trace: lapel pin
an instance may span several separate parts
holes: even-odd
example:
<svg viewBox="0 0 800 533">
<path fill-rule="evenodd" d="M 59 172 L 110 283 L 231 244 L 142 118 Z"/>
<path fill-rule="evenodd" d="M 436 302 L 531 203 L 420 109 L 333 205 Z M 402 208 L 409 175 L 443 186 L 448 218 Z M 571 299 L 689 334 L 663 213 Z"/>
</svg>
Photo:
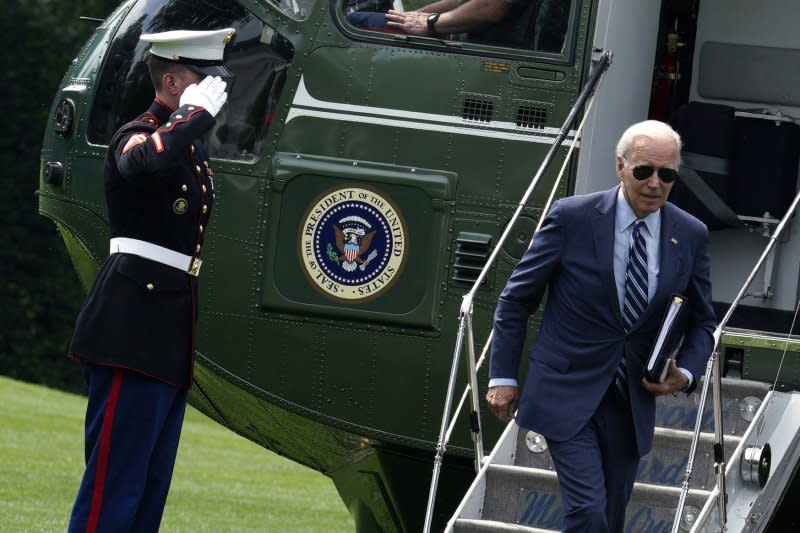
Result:
<svg viewBox="0 0 800 533">
<path fill-rule="evenodd" d="M 672 237 L 671 239 L 670 237 L 670 241 L 674 244 L 676 245 L 678 244 L 678 240 L 676 238 Z"/>
</svg>

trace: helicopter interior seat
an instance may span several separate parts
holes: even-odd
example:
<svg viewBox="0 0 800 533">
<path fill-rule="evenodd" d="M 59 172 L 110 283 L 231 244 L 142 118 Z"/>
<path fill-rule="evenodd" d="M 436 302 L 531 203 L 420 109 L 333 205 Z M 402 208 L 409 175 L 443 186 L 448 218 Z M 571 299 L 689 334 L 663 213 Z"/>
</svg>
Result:
<svg viewBox="0 0 800 533">
<path fill-rule="evenodd" d="M 671 126 L 680 134 L 683 141 L 682 164 L 679 172 L 681 179 L 676 181 L 670 194 L 670 201 L 699 218 L 712 230 L 738 226 L 740 222 L 731 208 L 732 192 L 731 160 L 734 152 L 734 108 L 728 105 L 714 104 L 702 102 L 689 102 L 676 110 L 670 119 Z"/>
<path fill-rule="evenodd" d="M 737 106 L 698 101 L 691 101 L 676 110 L 670 121 L 684 140 L 684 164 L 680 171 L 681 179 L 673 189 L 669 199 L 704 221 L 711 230 L 742 226 L 741 217 L 783 217 L 797 191 L 800 154 L 800 125 L 782 115 L 767 111 L 750 112 L 744 110 L 745 106 L 800 105 L 800 94 L 797 90 L 800 74 L 785 75 L 800 61 L 800 50 L 713 42 L 707 42 L 702 45 L 697 73 L 697 94 L 701 98 L 730 101 Z"/>
</svg>

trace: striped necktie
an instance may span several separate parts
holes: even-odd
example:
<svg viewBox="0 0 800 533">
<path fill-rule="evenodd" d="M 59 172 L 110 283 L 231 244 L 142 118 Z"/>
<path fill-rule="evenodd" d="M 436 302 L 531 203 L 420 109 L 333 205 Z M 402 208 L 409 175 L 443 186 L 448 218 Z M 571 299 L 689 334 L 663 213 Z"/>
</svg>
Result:
<svg viewBox="0 0 800 533">
<path fill-rule="evenodd" d="M 647 249 L 642 230 L 645 221 L 637 220 L 633 227 L 626 274 L 623 313 L 624 323 L 626 331 L 630 332 L 638 319 L 645 309 L 648 303 L 648 282 Z"/>
<path fill-rule="evenodd" d="M 622 313 L 626 332 L 630 332 L 648 304 L 648 281 L 647 250 L 645 240 L 642 232 L 643 220 L 637 220 L 633 227 L 626 274 L 624 304 Z M 615 384 L 623 398 L 627 399 L 628 395 L 627 378 L 627 363 L 623 355 L 615 375 Z"/>
</svg>

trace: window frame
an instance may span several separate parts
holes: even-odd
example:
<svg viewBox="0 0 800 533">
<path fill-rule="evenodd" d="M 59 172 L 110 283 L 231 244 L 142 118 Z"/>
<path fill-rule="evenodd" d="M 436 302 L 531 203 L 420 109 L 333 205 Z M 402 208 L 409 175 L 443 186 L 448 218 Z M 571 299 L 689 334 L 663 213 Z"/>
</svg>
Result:
<svg viewBox="0 0 800 533">
<path fill-rule="evenodd" d="M 334 24 L 344 36 L 353 41 L 435 51 L 496 58 L 531 63 L 537 63 L 562 67 L 571 67 L 575 65 L 578 38 L 581 28 L 580 21 L 583 15 L 584 3 L 589 0 L 570 0 L 571 8 L 565 40 L 566 44 L 564 52 L 557 53 L 527 50 L 505 46 L 437 38 L 378 32 L 356 27 L 347 20 L 343 7 L 344 0 L 330 0 L 330 8 Z"/>
</svg>

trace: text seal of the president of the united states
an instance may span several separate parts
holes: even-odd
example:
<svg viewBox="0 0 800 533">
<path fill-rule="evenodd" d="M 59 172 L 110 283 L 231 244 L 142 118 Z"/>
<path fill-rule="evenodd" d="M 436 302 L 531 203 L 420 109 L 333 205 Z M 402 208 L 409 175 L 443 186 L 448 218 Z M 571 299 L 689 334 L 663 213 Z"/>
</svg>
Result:
<svg viewBox="0 0 800 533">
<path fill-rule="evenodd" d="M 306 274 L 315 289 L 332 298 L 353 303 L 373 298 L 389 288 L 399 275 L 406 257 L 408 244 L 406 227 L 400 212 L 388 196 L 374 189 L 358 185 L 343 185 L 329 189 L 313 201 L 303 217 L 299 233 L 299 257 Z"/>
</svg>

